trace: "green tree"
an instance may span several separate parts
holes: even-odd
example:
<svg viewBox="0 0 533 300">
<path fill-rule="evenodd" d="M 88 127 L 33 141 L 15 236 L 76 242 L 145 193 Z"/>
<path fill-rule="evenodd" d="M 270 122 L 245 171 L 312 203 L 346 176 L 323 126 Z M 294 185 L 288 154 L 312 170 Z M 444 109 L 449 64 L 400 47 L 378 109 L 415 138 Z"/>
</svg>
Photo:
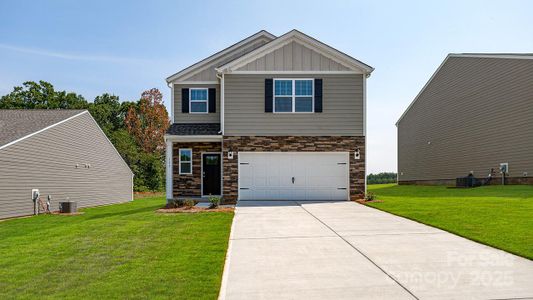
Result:
<svg viewBox="0 0 533 300">
<path fill-rule="evenodd" d="M 397 181 L 397 173 L 391 172 L 381 172 L 383 173 L 374 174 L 370 173 L 372 174 L 367 175 L 367 183 L 370 184 L 394 183 L 398 182 Z"/>
<path fill-rule="evenodd" d="M 88 107 L 88 103 L 82 96 L 71 92 L 61 91 L 56 91 L 51 83 L 40 81 L 37 83 L 33 81 L 28 81 L 23 83 L 23 86 L 14 87 L 12 92 L 0 98 L 0 109 L 84 109 Z"/>
<path fill-rule="evenodd" d="M 105 133 L 110 136 L 112 132 L 119 130 L 124 128 L 124 120 L 125 112 L 123 109 L 124 106 L 120 103 L 118 96 L 107 94 L 109 93 L 105 93 L 101 95 L 96 97 L 93 102 L 89 104 L 88 109 L 91 114 Z"/>
</svg>

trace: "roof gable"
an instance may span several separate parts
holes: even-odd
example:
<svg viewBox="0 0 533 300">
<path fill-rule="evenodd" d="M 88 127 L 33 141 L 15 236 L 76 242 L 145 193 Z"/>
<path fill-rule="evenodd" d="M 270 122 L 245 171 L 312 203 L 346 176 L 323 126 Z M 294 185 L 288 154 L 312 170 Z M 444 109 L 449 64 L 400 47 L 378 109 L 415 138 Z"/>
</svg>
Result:
<svg viewBox="0 0 533 300">
<path fill-rule="evenodd" d="M 373 68 L 350 56 L 300 32 L 296 30 L 292 30 L 284 35 L 252 51 L 229 62 L 217 68 L 217 71 L 223 73 L 230 73 L 236 71 L 267 71 L 271 68 L 271 71 L 352 71 L 369 74 L 373 71 Z"/>
<path fill-rule="evenodd" d="M 216 76 L 215 67 L 225 63 L 256 49 L 273 40 L 275 36 L 264 30 L 261 31 L 238 42 L 180 71 L 170 76 L 166 80 L 168 83 L 176 81 L 216 81 Z"/>
<path fill-rule="evenodd" d="M 472 58 L 487 59 L 518 59 L 529 60 L 533 59 L 533 54 L 527 53 L 449 53 L 446 57 L 422 88 L 407 108 L 402 114 L 398 120 L 395 124 L 397 126 L 407 114 L 413 106 L 429 87 L 433 85 L 434 79 L 438 76 L 440 72 L 450 59 Z"/>
<path fill-rule="evenodd" d="M 59 124 L 70 119 L 87 112 L 86 110 L 55 110 L 50 109 L 36 110 L 24 110 L 15 109 L 11 110 L 0 110 L 0 149 L 4 148 L 10 145 L 37 133 Z"/>
</svg>

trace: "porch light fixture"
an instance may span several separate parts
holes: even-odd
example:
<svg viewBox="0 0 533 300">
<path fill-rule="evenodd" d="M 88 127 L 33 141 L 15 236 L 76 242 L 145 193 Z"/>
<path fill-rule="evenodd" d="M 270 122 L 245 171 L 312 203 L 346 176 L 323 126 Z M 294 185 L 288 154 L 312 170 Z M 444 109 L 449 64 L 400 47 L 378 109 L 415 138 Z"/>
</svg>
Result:
<svg viewBox="0 0 533 300">
<path fill-rule="evenodd" d="M 228 151 L 228 159 L 233 159 L 233 151 Z"/>
<path fill-rule="evenodd" d="M 358 148 L 356 148 L 354 152 L 354 159 L 359 160 L 360 158 L 360 149 Z"/>
</svg>

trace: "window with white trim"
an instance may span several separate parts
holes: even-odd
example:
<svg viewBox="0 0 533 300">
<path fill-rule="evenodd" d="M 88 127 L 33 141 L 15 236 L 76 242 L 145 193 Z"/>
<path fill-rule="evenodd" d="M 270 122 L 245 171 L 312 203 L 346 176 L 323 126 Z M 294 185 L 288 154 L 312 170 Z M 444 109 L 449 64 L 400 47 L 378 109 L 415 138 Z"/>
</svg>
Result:
<svg viewBox="0 0 533 300">
<path fill-rule="evenodd" d="M 274 99 L 273 108 L 275 113 L 310 113 L 314 112 L 314 79 L 274 79 Z"/>
<path fill-rule="evenodd" d="M 189 89 L 189 91 L 190 95 L 189 100 L 190 109 L 189 110 L 190 113 L 208 113 L 208 88 L 193 88 Z"/>
<path fill-rule="evenodd" d="M 179 174 L 192 174 L 192 149 L 179 149 Z"/>
</svg>

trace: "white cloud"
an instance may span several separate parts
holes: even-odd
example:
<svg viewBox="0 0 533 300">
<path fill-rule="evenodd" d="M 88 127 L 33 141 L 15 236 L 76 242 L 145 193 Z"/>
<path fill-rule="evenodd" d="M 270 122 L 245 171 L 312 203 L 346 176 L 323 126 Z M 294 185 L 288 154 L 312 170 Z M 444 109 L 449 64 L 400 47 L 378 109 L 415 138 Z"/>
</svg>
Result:
<svg viewBox="0 0 533 300">
<path fill-rule="evenodd" d="M 0 44 L 0 49 L 3 49 L 26 54 L 44 56 L 68 60 L 93 61 L 101 62 L 118 63 L 147 63 L 148 61 L 143 59 L 131 58 L 120 57 L 114 56 L 97 55 L 75 54 L 60 52 L 52 51 L 44 49 L 32 48 L 21 47 L 7 44 Z"/>
</svg>

